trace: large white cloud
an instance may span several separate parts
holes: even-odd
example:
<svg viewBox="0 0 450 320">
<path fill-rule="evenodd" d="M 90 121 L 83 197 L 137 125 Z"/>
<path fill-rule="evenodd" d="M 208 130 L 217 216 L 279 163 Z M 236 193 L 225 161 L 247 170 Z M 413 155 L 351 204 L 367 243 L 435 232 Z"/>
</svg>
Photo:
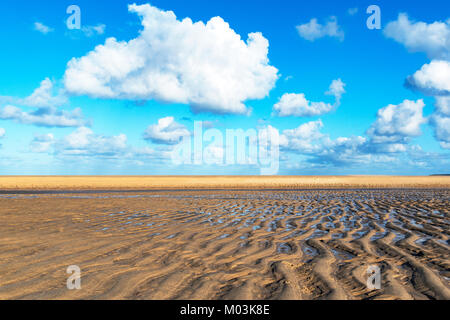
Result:
<svg viewBox="0 0 450 320">
<path fill-rule="evenodd" d="M 163 11 L 148 4 L 129 6 L 129 11 L 136 13 L 142 18 L 143 29 L 138 37 L 127 42 L 109 38 L 104 45 L 100 45 L 84 57 L 72 59 L 68 64 L 64 79 L 66 89 L 73 94 L 86 95 L 103 98 L 133 99 L 142 100 L 153 99 L 164 102 L 190 104 L 193 112 L 234 113 L 247 113 L 246 100 L 264 98 L 274 86 L 278 76 L 278 69 L 269 65 L 268 54 L 268 40 L 263 37 L 261 33 L 250 33 L 246 42 L 220 17 L 214 17 L 205 24 L 201 22 L 193 22 L 188 18 L 178 21 L 173 11 Z"/>
<path fill-rule="evenodd" d="M 411 76 L 407 78 L 407 84 L 414 89 L 419 90 L 426 94 L 437 95 L 450 95 L 450 62 L 442 60 L 434 60 L 427 64 L 423 65 L 421 69 L 417 71 Z"/>
<path fill-rule="evenodd" d="M 423 115 L 424 102 L 421 99 L 416 101 L 406 100 L 396 106 L 391 104 L 383 108 L 379 109 L 376 120 L 367 132 L 374 143 L 406 143 L 409 138 L 421 135 L 421 131 L 420 126 L 428 120 Z"/>
<path fill-rule="evenodd" d="M 144 139 L 149 140 L 155 143 L 164 144 L 176 144 L 180 142 L 183 137 L 191 135 L 185 126 L 176 122 L 173 117 L 166 117 L 158 120 L 158 123 L 153 125 L 148 126 L 144 134 Z"/>
<path fill-rule="evenodd" d="M 443 22 L 438 21 L 428 24 L 424 22 L 420 22 L 410 21 L 406 13 L 400 13 L 398 19 L 387 24 L 384 30 L 385 36 L 391 38 L 404 45 L 409 51 L 416 52 L 426 52 L 430 59 L 450 59 L 450 20 Z"/>
<path fill-rule="evenodd" d="M 297 31 L 301 37 L 309 41 L 313 41 L 320 38 L 328 36 L 329 37 L 333 37 L 337 38 L 341 41 L 345 40 L 344 39 L 344 32 L 338 24 L 336 17 L 333 16 L 323 25 L 318 22 L 316 18 L 311 19 L 308 23 L 303 24 L 296 26 Z"/>
<path fill-rule="evenodd" d="M 307 100 L 304 93 L 285 93 L 274 106 L 273 109 L 276 115 L 281 117 L 292 116 L 303 117 L 318 116 L 330 112 L 340 105 L 340 101 L 343 93 L 345 93 L 345 83 L 342 82 L 340 78 L 336 80 L 333 80 L 326 94 L 334 96 L 336 100 L 334 104 L 322 102 L 314 102 Z"/>
</svg>

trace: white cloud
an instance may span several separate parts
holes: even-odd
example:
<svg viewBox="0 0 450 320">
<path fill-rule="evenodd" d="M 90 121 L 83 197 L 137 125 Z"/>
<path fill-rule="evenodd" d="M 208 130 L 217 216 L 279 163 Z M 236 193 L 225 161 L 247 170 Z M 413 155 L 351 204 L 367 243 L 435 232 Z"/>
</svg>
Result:
<svg viewBox="0 0 450 320">
<path fill-rule="evenodd" d="M 132 164 L 141 163 L 150 159 L 153 163 L 170 160 L 171 152 L 170 148 L 161 148 L 157 150 L 148 147 L 138 148 L 134 148 L 127 143 L 127 135 L 121 134 L 111 136 L 107 136 L 95 133 L 90 128 L 80 127 L 60 139 L 55 139 L 52 134 L 42 135 L 37 135 L 30 144 L 30 149 L 35 152 L 50 152 L 57 157 L 64 159 L 64 161 L 70 161 L 76 159 L 106 159 L 121 161 L 132 161 Z"/>
<path fill-rule="evenodd" d="M 37 31 L 41 32 L 43 34 L 47 34 L 54 31 L 54 29 L 47 26 L 40 22 L 35 22 L 34 25 L 34 29 Z"/>
<path fill-rule="evenodd" d="M 149 140 L 155 143 L 164 144 L 176 144 L 180 142 L 183 137 L 191 135 L 185 126 L 176 122 L 173 117 L 166 117 L 158 120 L 158 124 L 151 125 L 147 128 L 144 134 L 144 139 Z"/>
<path fill-rule="evenodd" d="M 58 154 L 80 156 L 115 156 L 124 152 L 127 148 L 127 138 L 125 134 L 120 134 L 116 136 L 109 137 L 96 134 L 90 129 L 86 127 L 81 127 L 55 143 L 55 150 Z"/>
<path fill-rule="evenodd" d="M 441 147 L 445 149 L 450 149 L 450 116 L 446 116 L 442 114 L 438 113 L 436 113 L 432 115 L 431 119 L 431 123 L 434 128 L 434 131 L 436 139 L 440 142 Z"/>
<path fill-rule="evenodd" d="M 91 37 L 97 35 L 103 35 L 105 31 L 106 27 L 106 25 L 102 24 L 97 24 L 99 25 L 91 26 L 82 26 L 81 30 L 87 37 Z"/>
<path fill-rule="evenodd" d="M 0 119 L 5 120 L 14 120 L 20 123 L 48 127 L 76 127 L 88 124 L 88 123 L 83 116 L 80 108 L 77 108 L 72 111 L 61 111 L 54 108 L 41 108 L 32 112 L 26 112 L 15 106 L 8 105 L 1 109 L 0 110 Z"/>
<path fill-rule="evenodd" d="M 450 20 L 443 22 L 436 21 L 430 24 L 423 22 L 410 21 L 406 13 L 401 13 L 396 21 L 393 21 L 387 24 L 384 30 L 385 36 L 391 38 L 404 45 L 410 52 L 426 52 L 430 59 L 450 59 Z"/>
<path fill-rule="evenodd" d="M 84 57 L 72 59 L 68 64 L 64 79 L 66 89 L 73 94 L 88 95 L 92 97 L 143 100 L 153 99 L 164 102 L 190 104 L 193 112 L 233 113 L 242 114 L 249 112 L 243 102 L 252 99 L 261 99 L 267 96 L 278 78 L 278 70 L 269 64 L 268 55 L 268 41 L 259 33 L 249 33 L 247 42 L 243 41 L 221 17 L 214 17 L 208 23 L 198 22 L 194 23 L 188 17 L 179 22 L 172 11 L 163 11 L 147 5 L 129 5 L 129 11 L 136 13 L 142 18 L 143 29 L 137 38 L 129 41 L 118 41 L 114 38 L 107 39 L 104 45 L 100 45 Z"/>
<path fill-rule="evenodd" d="M 358 12 L 358 8 L 356 7 L 352 8 L 349 8 L 347 11 L 348 14 L 352 16 L 356 14 Z"/>
<path fill-rule="evenodd" d="M 46 78 L 41 83 L 39 87 L 33 91 L 31 95 L 25 98 L 20 98 L 5 96 L 0 96 L 0 104 L 9 103 L 0 109 L 0 119 L 5 120 L 13 120 L 25 124 L 31 124 L 39 126 L 52 127 L 74 127 L 87 125 L 90 123 L 84 119 L 80 108 L 76 108 L 72 111 L 60 110 L 57 108 L 68 102 L 67 98 L 61 89 L 55 94 L 54 85 L 50 79 Z M 29 107 L 38 108 L 32 111 L 24 111 L 13 104 Z"/>
<path fill-rule="evenodd" d="M 406 143 L 409 138 L 421 135 L 421 131 L 420 126 L 428 120 L 423 117 L 424 102 L 421 99 L 416 101 L 406 100 L 396 106 L 391 104 L 383 108 L 378 111 L 376 120 L 367 132 L 373 143 Z"/>
<path fill-rule="evenodd" d="M 345 40 L 344 39 L 344 32 L 338 24 L 336 17 L 332 16 L 326 23 L 327 24 L 322 25 L 318 23 L 316 18 L 311 19 L 308 23 L 296 26 L 298 32 L 301 37 L 309 41 L 313 41 L 320 38 L 328 36 L 329 37 L 333 37 L 337 38 L 341 41 Z"/>
<path fill-rule="evenodd" d="M 436 97 L 436 104 L 435 102 L 436 107 L 436 111 L 444 115 L 449 116 L 450 116 L 450 97 L 448 96 L 439 96 L 441 97 Z"/>
<path fill-rule="evenodd" d="M 340 105 L 340 100 L 344 92 L 345 94 L 345 83 L 342 82 L 340 78 L 336 80 L 333 80 L 326 94 L 334 96 L 336 100 L 334 104 L 322 102 L 314 102 L 307 100 L 304 93 L 297 94 L 295 93 L 285 93 L 274 106 L 273 109 L 276 114 L 281 117 L 290 116 L 304 117 L 317 116 L 330 112 Z"/>
<path fill-rule="evenodd" d="M 54 84 L 49 78 L 45 78 L 40 84 L 40 87 L 34 90 L 34 91 L 31 95 L 24 99 L 16 99 L 17 103 L 31 107 L 51 107 L 58 106 L 62 105 L 67 102 L 67 98 L 61 91 L 55 95 L 53 94 L 54 88 Z"/>
<path fill-rule="evenodd" d="M 407 77 L 407 83 L 411 88 L 419 90 L 426 94 L 437 95 L 450 95 L 450 62 L 441 60 L 434 60 L 427 64 L 423 65 L 421 69 L 415 72 L 414 75 Z"/>
<path fill-rule="evenodd" d="M 4 128 L 0 128 L 0 138 L 3 138 L 5 136 L 6 132 Z"/>
<path fill-rule="evenodd" d="M 340 105 L 340 100 L 343 94 L 346 92 L 344 88 L 346 85 L 340 78 L 339 79 L 333 80 L 331 84 L 330 85 L 329 89 L 326 93 L 326 94 L 334 96 L 336 100 L 336 104 L 339 105 Z"/>
<path fill-rule="evenodd" d="M 48 152 L 54 142 L 54 138 L 53 134 L 49 133 L 50 134 L 35 135 L 34 139 L 30 142 L 30 150 L 33 152 L 39 153 Z"/>
<path fill-rule="evenodd" d="M 321 132 L 323 125 L 322 121 L 320 119 L 316 121 L 312 121 L 305 123 L 294 129 L 290 129 L 284 130 L 280 136 L 280 146 L 290 150 L 294 150 L 309 153 L 319 150 L 317 149 L 321 147 L 316 146 L 311 143 L 325 136 Z"/>
<path fill-rule="evenodd" d="M 284 150 L 308 156 L 310 158 L 306 161 L 318 164 L 322 164 L 338 166 L 343 164 L 347 164 L 353 162 L 368 162 L 372 159 L 371 155 L 365 153 L 365 147 L 367 142 L 366 138 L 360 136 L 344 137 L 339 137 L 333 141 L 328 135 L 321 132 L 323 125 L 322 120 L 318 120 L 305 123 L 294 129 L 290 129 L 284 130 L 280 136 L 280 145 Z"/>
<path fill-rule="evenodd" d="M 274 106 L 273 108 L 277 115 L 281 117 L 291 116 L 304 117 L 316 116 L 324 114 L 329 112 L 333 109 L 333 105 L 328 103 L 320 102 L 312 102 L 306 99 L 304 93 L 297 94 L 295 93 L 285 93 L 280 99 Z"/>
</svg>

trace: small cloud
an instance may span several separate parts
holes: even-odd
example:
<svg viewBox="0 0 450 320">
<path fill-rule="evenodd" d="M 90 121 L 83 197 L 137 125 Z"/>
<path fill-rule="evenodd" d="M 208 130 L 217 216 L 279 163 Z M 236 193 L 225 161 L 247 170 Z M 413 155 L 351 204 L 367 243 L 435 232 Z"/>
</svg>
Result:
<svg viewBox="0 0 450 320">
<path fill-rule="evenodd" d="M 166 117 L 158 120 L 158 123 L 153 125 L 148 126 L 148 127 L 144 133 L 144 139 L 152 141 L 153 143 L 170 145 L 179 143 L 183 137 L 191 135 L 185 126 L 176 122 L 173 117 Z"/>
<path fill-rule="evenodd" d="M 40 22 L 35 22 L 34 25 L 34 30 L 35 30 L 43 34 L 47 34 L 54 31 L 54 29 L 47 26 Z"/>
<path fill-rule="evenodd" d="M 12 120 L 20 123 L 48 127 L 75 127 L 89 125 L 89 121 L 85 120 L 80 107 L 70 111 L 58 109 L 69 101 L 62 90 L 55 90 L 53 82 L 47 78 L 41 82 L 39 87 L 29 96 L 24 98 L 20 98 L 8 96 L 0 96 L 0 117 L 1 120 Z M 31 111 L 24 110 L 16 105 L 37 109 Z M 3 108 L 1 105 L 6 103 Z"/>
<path fill-rule="evenodd" d="M 293 79 L 293 76 L 289 75 L 284 78 L 285 81 L 289 81 L 289 80 Z"/>
<path fill-rule="evenodd" d="M 324 25 L 318 23 L 316 18 L 311 19 L 310 22 L 300 25 L 296 26 L 298 32 L 301 37 L 309 41 L 314 41 L 317 39 L 325 37 L 334 37 L 339 39 L 339 41 L 344 41 L 344 32 L 338 24 L 336 17 L 332 16 Z"/>
<path fill-rule="evenodd" d="M 358 14 L 358 8 L 356 7 L 352 8 L 349 8 L 347 11 L 348 14 L 352 16 L 356 14 L 357 12 Z"/>
<path fill-rule="evenodd" d="M 105 31 L 106 27 L 107 26 L 103 24 L 99 24 L 95 26 L 83 26 L 81 29 L 81 30 L 87 37 L 91 37 L 97 35 L 103 35 Z"/>
<path fill-rule="evenodd" d="M 40 153 L 47 152 L 53 144 L 54 142 L 54 138 L 53 134 L 49 133 L 50 134 L 35 135 L 34 139 L 31 141 L 30 146 L 30 150 L 33 152 Z"/>
<path fill-rule="evenodd" d="M 325 93 L 328 95 L 332 95 L 335 97 L 336 101 L 336 105 L 340 105 L 340 101 L 343 94 L 346 92 L 344 88 L 346 85 L 340 78 L 339 79 L 333 80 L 329 87 L 329 90 Z"/>
<path fill-rule="evenodd" d="M 285 93 L 273 107 L 274 112 L 277 116 L 284 117 L 288 116 L 307 117 L 323 115 L 330 112 L 339 106 L 342 95 L 345 91 L 345 84 L 340 78 L 332 81 L 326 94 L 335 96 L 335 103 L 333 104 L 322 102 L 316 102 L 310 101 L 306 98 L 304 93 Z"/>
<path fill-rule="evenodd" d="M 6 132 L 4 128 L 0 128 L 0 138 L 3 138 L 5 136 Z"/>
</svg>

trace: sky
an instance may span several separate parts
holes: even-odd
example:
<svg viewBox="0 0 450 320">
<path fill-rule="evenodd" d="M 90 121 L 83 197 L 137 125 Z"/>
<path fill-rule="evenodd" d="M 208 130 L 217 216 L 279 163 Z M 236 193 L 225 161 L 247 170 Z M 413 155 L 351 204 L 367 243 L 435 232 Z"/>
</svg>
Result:
<svg viewBox="0 0 450 320">
<path fill-rule="evenodd" d="M 416 1 L 260 1 L 155 0 L 150 2 L 61 0 L 23 1 L 7 0 L 0 3 L 0 38 L 3 42 L 0 60 L 0 175 L 183 175 L 222 174 L 339 175 L 354 174 L 421 175 L 450 173 L 450 2 L 442 0 Z M 225 156 L 236 147 L 226 141 L 227 133 L 241 129 L 245 132 L 256 132 L 257 139 L 246 138 L 243 144 L 249 155 L 243 162 Z M 199 161 L 177 161 L 176 153 L 191 140 L 194 146 L 197 138 L 203 142 Z M 265 165 L 260 153 L 250 156 L 253 145 L 259 152 L 270 151 L 272 171 L 261 170 Z M 275 132 L 277 138 L 267 145 L 261 137 Z M 201 122 L 202 136 L 194 129 Z M 80 11 L 67 10 L 74 4 Z"/>
</svg>

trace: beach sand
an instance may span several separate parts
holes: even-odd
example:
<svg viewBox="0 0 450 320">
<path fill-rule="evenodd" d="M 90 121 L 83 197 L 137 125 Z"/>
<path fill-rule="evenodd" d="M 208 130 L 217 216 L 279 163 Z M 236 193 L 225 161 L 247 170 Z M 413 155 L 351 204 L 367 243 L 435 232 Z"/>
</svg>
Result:
<svg viewBox="0 0 450 320">
<path fill-rule="evenodd" d="M 139 190 L 162 189 L 179 189 L 183 190 L 200 189 L 295 189 L 352 188 L 450 188 L 450 176 L 0 176 L 0 190 L 94 190 Z"/>
<path fill-rule="evenodd" d="M 99 177 L 74 177 L 21 178 L 1 177 L 0 188 L 4 193 L 0 198 L 0 299 L 450 299 L 450 230 L 449 207 L 450 192 L 447 177 L 393 178 L 348 177 L 347 183 L 341 177 L 311 178 L 307 181 L 296 178 L 245 177 L 246 185 L 238 178 L 182 178 L 182 183 L 173 183 L 173 178 Z M 81 268 L 81 290 L 67 290 L 67 266 L 76 265 Z M 381 290 L 367 289 L 367 267 L 377 265 L 381 271 Z M 175 189 L 194 186 L 213 189 L 227 185 L 249 190 L 225 190 L 129 191 L 133 189 L 158 189 L 163 185 Z M 309 186 L 309 190 L 264 190 L 261 186 L 296 188 Z M 400 185 L 416 189 L 363 189 L 369 186 L 396 187 Z M 69 189 L 90 189 L 91 192 L 68 193 Z M 59 193 L 35 193 L 47 189 L 61 190 Z M 315 190 L 310 186 L 326 188 L 342 188 L 334 190 Z M 114 190 L 116 192 L 95 192 L 95 188 Z M 17 194 L 14 189 L 35 191 Z M 256 184 L 260 190 L 251 190 Z"/>
</svg>

